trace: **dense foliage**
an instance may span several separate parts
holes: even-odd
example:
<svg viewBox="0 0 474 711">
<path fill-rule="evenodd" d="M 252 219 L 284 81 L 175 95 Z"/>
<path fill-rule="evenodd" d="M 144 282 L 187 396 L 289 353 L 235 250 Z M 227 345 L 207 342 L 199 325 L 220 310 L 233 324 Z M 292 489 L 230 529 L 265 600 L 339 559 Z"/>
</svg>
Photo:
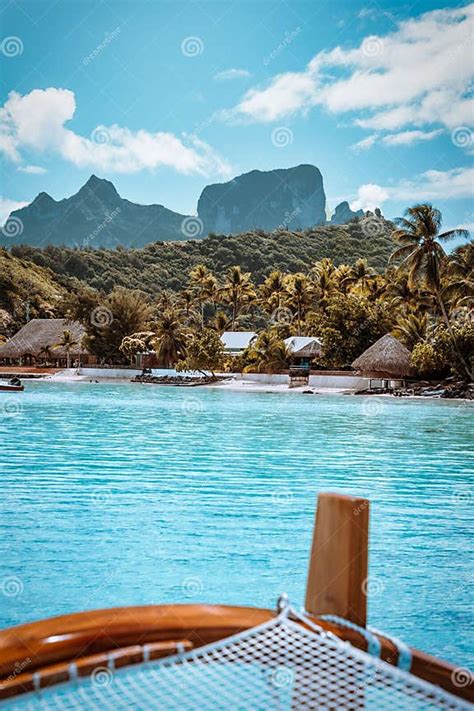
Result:
<svg viewBox="0 0 474 711">
<path fill-rule="evenodd" d="M 73 277 L 98 290 L 109 292 L 116 286 L 142 290 L 155 298 L 163 289 L 176 291 L 184 287 L 191 269 L 200 263 L 218 275 L 235 265 L 241 266 L 243 272 L 250 272 L 253 281 L 259 284 L 272 269 L 288 272 L 306 271 L 309 265 L 325 257 L 331 258 L 335 264 L 352 261 L 357 257 L 366 257 L 369 265 L 379 270 L 383 269 L 393 246 L 390 235 L 394 225 L 382 218 L 372 215 L 342 226 L 322 226 L 299 232 L 283 230 L 267 233 L 261 231 L 228 236 L 211 235 L 203 240 L 180 242 L 157 242 L 140 249 L 76 249 L 52 246 L 40 249 L 29 246 L 16 246 L 12 248 L 12 255 L 32 261 L 39 266 L 49 268 L 61 277 Z"/>
<path fill-rule="evenodd" d="M 318 366 L 328 368 L 348 368 L 353 360 L 385 333 L 391 332 L 412 351 L 412 363 L 421 377 L 446 375 L 450 370 L 470 378 L 474 345 L 473 307 L 474 295 L 474 245 L 473 241 L 447 255 L 441 244 L 463 231 L 440 233 L 441 215 L 428 204 L 411 207 L 395 229 L 391 226 L 392 238 L 386 235 L 389 223 L 375 215 L 338 228 L 327 227 L 299 233 L 248 234 L 229 237 L 211 236 L 199 242 L 150 245 L 140 250 L 87 250 L 15 248 L 11 254 L 1 250 L 3 334 L 9 335 L 26 321 L 26 305 L 30 316 L 65 316 L 82 321 L 87 329 L 86 346 L 104 362 L 132 362 L 136 353 L 153 348 L 162 364 L 204 370 L 225 367 L 218 336 L 225 330 L 257 330 L 260 335 L 243 356 L 232 363 L 244 369 L 275 372 L 287 366 L 290 358 L 282 340 L 291 335 L 315 335 L 324 342 Z M 354 260 L 343 256 L 364 255 Z"/>
</svg>

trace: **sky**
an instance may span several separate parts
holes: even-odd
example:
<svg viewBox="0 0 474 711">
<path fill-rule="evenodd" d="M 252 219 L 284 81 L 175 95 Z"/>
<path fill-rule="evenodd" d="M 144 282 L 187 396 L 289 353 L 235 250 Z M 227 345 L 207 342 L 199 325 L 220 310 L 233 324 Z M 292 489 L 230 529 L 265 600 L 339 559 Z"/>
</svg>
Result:
<svg viewBox="0 0 474 711">
<path fill-rule="evenodd" d="M 122 196 L 142 204 L 158 203 L 183 214 L 195 214 L 198 198 L 206 184 L 222 182 L 253 169 L 267 170 L 312 162 L 322 171 L 329 213 L 344 199 L 354 208 L 372 209 L 379 205 L 386 217 L 399 217 L 410 204 L 430 201 L 443 211 L 444 227 L 474 226 L 474 179 L 473 40 L 474 4 L 433 0 L 31 0 L 0 0 L 0 179 L 0 220 L 44 191 L 59 200 L 76 192 L 92 173 L 112 181 Z"/>
</svg>

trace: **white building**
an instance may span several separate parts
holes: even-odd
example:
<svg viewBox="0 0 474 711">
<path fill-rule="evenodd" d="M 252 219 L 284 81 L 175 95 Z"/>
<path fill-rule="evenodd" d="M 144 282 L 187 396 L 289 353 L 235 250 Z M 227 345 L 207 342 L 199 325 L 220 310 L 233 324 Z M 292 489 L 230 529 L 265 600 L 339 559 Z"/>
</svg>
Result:
<svg viewBox="0 0 474 711">
<path fill-rule="evenodd" d="M 231 331 L 227 331 L 222 334 L 221 339 L 224 346 L 225 353 L 231 355 L 239 355 L 248 347 L 257 336 L 257 332 L 251 332 L 243 331 L 239 332 Z"/>
<path fill-rule="evenodd" d="M 300 351 L 307 348 L 308 346 L 312 346 L 316 350 L 315 346 L 322 347 L 322 342 L 317 337 L 299 336 L 294 336 L 287 338 L 284 342 L 290 352 L 295 355 Z"/>
</svg>

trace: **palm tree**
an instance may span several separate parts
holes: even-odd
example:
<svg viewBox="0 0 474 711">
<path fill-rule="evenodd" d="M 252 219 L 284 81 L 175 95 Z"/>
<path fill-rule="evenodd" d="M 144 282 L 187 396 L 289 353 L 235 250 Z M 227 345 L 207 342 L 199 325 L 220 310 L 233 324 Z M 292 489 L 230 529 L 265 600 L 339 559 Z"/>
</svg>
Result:
<svg viewBox="0 0 474 711">
<path fill-rule="evenodd" d="M 384 294 L 394 307 L 407 307 L 414 311 L 423 311 L 430 310 L 433 305 L 433 297 L 425 290 L 409 283 L 408 273 L 398 271 L 400 270 L 389 269 L 386 273 L 387 286 Z"/>
<path fill-rule="evenodd" d="M 158 322 L 156 332 L 156 336 L 153 342 L 153 346 L 156 352 L 158 360 L 167 367 L 172 367 L 185 353 L 185 335 L 181 327 L 178 314 L 173 311 L 168 311 L 162 314 Z"/>
<path fill-rule="evenodd" d="M 311 294 L 309 281 L 305 274 L 301 273 L 296 273 L 288 276 L 286 279 L 288 295 L 287 304 L 293 308 L 295 313 L 297 326 L 297 336 L 301 335 L 301 322 L 305 315 L 310 302 Z"/>
<path fill-rule="evenodd" d="M 201 328 L 204 328 L 204 312 L 205 304 L 212 300 L 214 300 L 217 292 L 217 281 L 215 277 L 205 265 L 199 264 L 190 271 L 190 286 L 191 290 L 195 295 L 196 301 L 200 307 L 201 315 Z"/>
<path fill-rule="evenodd" d="M 317 305 L 325 309 L 331 296 L 335 294 L 338 290 L 338 286 L 340 282 L 340 277 L 341 271 L 334 266 L 332 260 L 325 258 L 315 264 L 310 273 L 310 289 L 315 298 Z"/>
<path fill-rule="evenodd" d="M 421 314 L 412 313 L 399 317 L 392 332 L 395 337 L 400 339 L 409 350 L 413 350 L 414 346 L 418 343 L 425 340 L 427 334 L 428 324 L 428 317 L 426 313 L 419 313 Z"/>
<path fill-rule="evenodd" d="M 471 243 L 457 250 L 451 255 L 445 271 L 445 282 L 447 282 L 443 289 L 443 298 L 449 302 L 450 308 L 465 307 L 469 308 L 474 302 L 474 243 Z"/>
<path fill-rule="evenodd" d="M 51 349 L 50 345 L 45 345 L 39 350 L 38 355 L 44 357 L 46 361 L 50 361 L 53 355 Z"/>
<path fill-rule="evenodd" d="M 249 353 L 249 358 L 251 361 L 250 369 L 255 369 L 259 372 L 273 373 L 282 371 L 287 368 L 290 357 L 290 353 L 283 340 L 280 339 L 275 332 L 262 332 L 251 346 Z"/>
<path fill-rule="evenodd" d="M 195 297 L 191 289 L 184 289 L 179 294 L 177 301 L 177 305 L 179 309 L 180 316 L 183 318 L 185 323 L 191 326 L 200 323 L 201 317 L 194 307 Z"/>
<path fill-rule="evenodd" d="M 273 270 L 265 279 L 259 290 L 259 300 L 266 310 L 267 310 L 271 313 L 280 308 L 282 301 L 286 294 L 286 286 L 284 274 L 278 270 Z"/>
<path fill-rule="evenodd" d="M 362 294 L 367 293 L 375 277 L 376 273 L 374 269 L 369 266 L 366 258 L 359 258 L 350 269 L 350 273 L 346 278 L 345 283 L 351 285 L 354 290 Z"/>
<path fill-rule="evenodd" d="M 64 330 L 60 340 L 54 347 L 57 348 L 62 348 L 66 351 L 67 366 L 68 370 L 70 367 L 70 354 L 73 347 L 80 343 L 77 341 L 69 330 Z"/>
<path fill-rule="evenodd" d="M 334 281 L 338 292 L 342 294 L 346 294 L 348 290 L 349 286 L 349 282 L 346 280 L 351 276 L 352 272 L 350 265 L 345 264 L 340 264 L 337 268 L 334 274 Z"/>
<path fill-rule="evenodd" d="M 243 273 L 240 266 L 233 266 L 228 270 L 225 282 L 221 290 L 224 303 L 229 305 L 231 309 L 231 326 L 234 330 L 236 320 L 242 311 L 256 295 L 251 279 L 250 273 Z"/>
<path fill-rule="evenodd" d="M 418 282 L 424 283 L 429 291 L 433 293 L 449 333 L 454 348 L 467 377 L 471 378 L 470 368 L 461 353 L 456 340 L 442 293 L 441 272 L 447 258 L 441 243 L 446 242 L 457 236 L 468 237 L 469 231 L 459 228 L 439 233 L 442 222 L 441 212 L 429 204 L 419 204 L 407 209 L 405 217 L 396 219 L 397 228 L 392 236 L 401 246 L 391 255 L 390 260 L 403 259 L 400 268 L 406 267 L 408 271 L 408 284 L 412 285 Z"/>
</svg>

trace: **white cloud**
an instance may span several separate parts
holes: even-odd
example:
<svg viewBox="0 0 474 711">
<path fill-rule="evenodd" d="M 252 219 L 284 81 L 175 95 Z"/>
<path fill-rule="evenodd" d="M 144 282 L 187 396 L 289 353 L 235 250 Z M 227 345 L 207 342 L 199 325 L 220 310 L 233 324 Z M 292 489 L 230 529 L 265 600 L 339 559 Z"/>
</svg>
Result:
<svg viewBox="0 0 474 711">
<path fill-rule="evenodd" d="M 134 131 L 117 125 L 96 127 L 89 137 L 84 137 L 65 127 L 65 123 L 73 118 L 76 107 L 74 92 L 64 89 L 50 88 L 43 90 L 35 90 L 24 96 L 12 91 L 5 104 L 0 110 L 0 148 L 13 161 L 20 162 L 24 148 L 41 153 L 54 153 L 77 166 L 90 168 L 106 172 L 131 173 L 146 169 L 153 169 L 163 166 L 171 167 L 183 174 L 198 174 L 206 176 L 216 174 L 227 176 L 232 173 L 231 166 L 208 145 L 193 135 L 178 137 L 168 132 L 151 133 L 145 130 Z"/>
<path fill-rule="evenodd" d="M 372 134 L 356 143 L 351 146 L 351 149 L 356 152 L 358 152 L 370 149 L 376 142 L 378 138 L 377 134 Z"/>
<path fill-rule="evenodd" d="M 457 168 L 446 171 L 430 170 L 423 173 L 412 180 L 401 181 L 396 187 L 387 189 L 391 198 L 408 201 L 430 200 L 431 201 L 472 197 L 474 182 L 474 168 Z"/>
<path fill-rule="evenodd" d="M 444 132 L 442 129 L 438 129 L 429 132 L 425 132 L 421 130 L 414 130 L 406 131 L 394 134 L 390 134 L 385 136 L 381 139 L 383 144 L 390 145 L 410 145 L 416 142 L 423 141 L 428 141 L 432 140 Z"/>
<path fill-rule="evenodd" d="M 418 175 L 413 179 L 404 179 L 394 186 L 382 186 L 375 184 L 365 184 L 360 187 L 356 198 L 349 206 L 354 210 L 360 209 L 371 210 L 389 200 L 396 200 L 409 203 L 428 201 L 435 202 L 441 200 L 468 198 L 472 197 L 474 182 L 474 168 L 457 168 L 446 171 L 430 170 Z"/>
<path fill-rule="evenodd" d="M 360 209 L 373 211 L 377 207 L 379 207 L 388 199 L 389 195 L 386 189 L 376 184 L 364 184 L 359 189 L 357 198 L 350 204 L 350 208 L 355 211 Z"/>
<path fill-rule="evenodd" d="M 0 225 L 3 225 L 6 220 L 11 213 L 11 212 L 19 209 L 26 206 L 29 203 L 25 202 L 17 201 L 6 198 L 0 197 Z"/>
<path fill-rule="evenodd" d="M 46 169 L 42 167 L 34 165 L 27 165 L 25 166 L 21 166 L 16 169 L 20 172 L 21 172 L 29 174 L 43 174 L 48 173 Z"/>
<path fill-rule="evenodd" d="M 251 77 L 250 72 L 244 69 L 231 68 L 231 69 L 226 70 L 216 73 L 213 78 L 217 80 L 228 80 Z"/>
<path fill-rule="evenodd" d="M 451 128 L 456 126 L 473 124 L 473 102 L 468 93 L 474 75 L 471 58 L 471 33 L 474 4 L 465 7 L 436 10 L 400 23 L 396 31 L 384 36 L 368 36 L 355 49 L 337 48 L 318 53 L 303 71 L 281 74 L 274 77 L 266 87 L 250 89 L 235 108 L 225 113 L 225 117 L 240 120 L 265 122 L 283 119 L 294 114 L 305 114 L 313 107 L 319 105 L 334 113 L 357 112 L 355 122 L 364 128 L 393 131 L 408 126 L 419 127 L 428 124 L 436 124 Z"/>
<path fill-rule="evenodd" d="M 443 129 L 438 129 L 426 132 L 418 129 L 395 133 L 393 133 L 382 136 L 377 134 L 372 134 L 356 143 L 351 146 L 351 149 L 356 152 L 369 149 L 377 142 L 390 146 L 409 145 L 419 142 L 432 140 L 443 133 Z"/>
</svg>

